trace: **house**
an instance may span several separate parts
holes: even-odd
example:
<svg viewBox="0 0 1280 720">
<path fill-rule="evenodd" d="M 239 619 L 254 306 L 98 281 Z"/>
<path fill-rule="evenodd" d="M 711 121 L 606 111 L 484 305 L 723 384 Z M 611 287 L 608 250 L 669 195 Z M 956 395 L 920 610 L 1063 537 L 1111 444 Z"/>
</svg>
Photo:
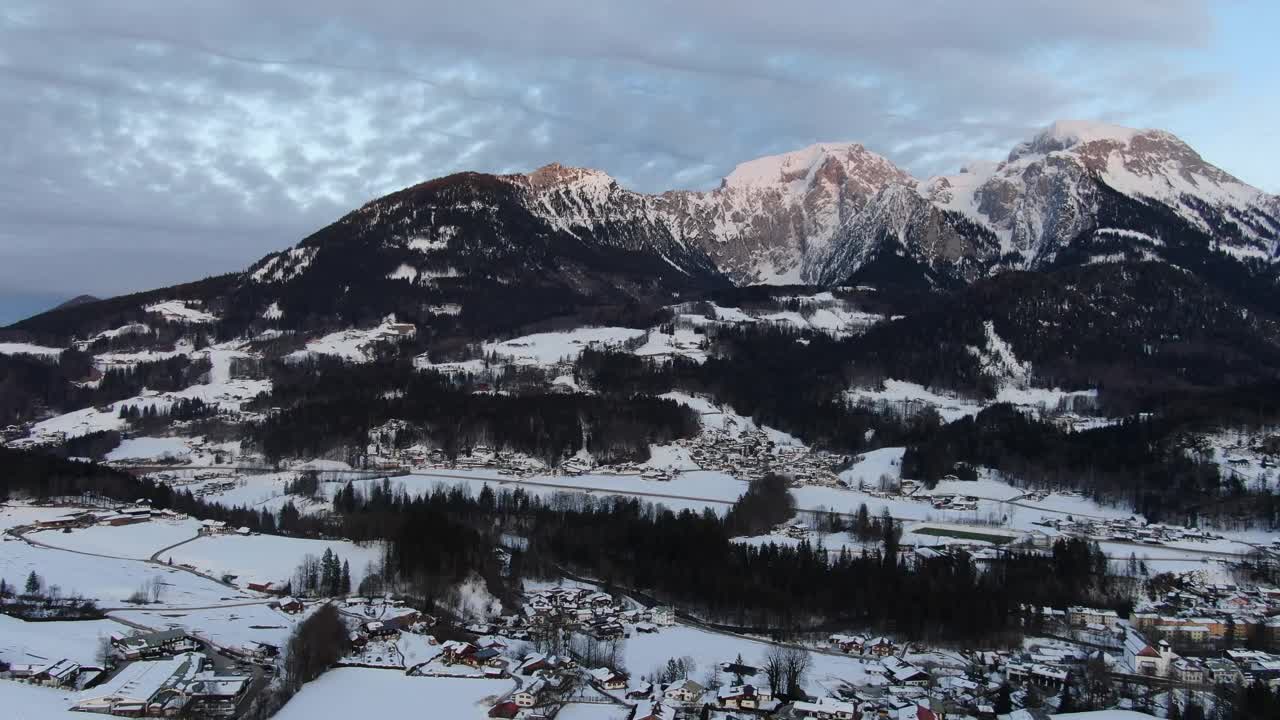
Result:
<svg viewBox="0 0 1280 720">
<path fill-rule="evenodd" d="M 202 711 L 198 716 L 229 716 L 234 714 L 235 708 L 250 684 L 249 678 L 236 676 L 220 676 L 213 674 L 201 674 L 187 685 L 185 690 L 193 710 Z"/>
<path fill-rule="evenodd" d="M 675 712 L 674 708 L 647 700 L 643 700 L 636 704 L 631 720 L 674 720 L 675 716 Z"/>
<path fill-rule="evenodd" d="M 488 713 L 488 717 L 493 718 L 501 718 L 507 720 L 511 720 L 519 714 L 522 708 L 514 702 L 510 701 L 506 701 L 494 706 Z"/>
<path fill-rule="evenodd" d="M 618 690 L 625 689 L 627 685 L 627 677 L 606 667 L 599 667 L 588 671 L 591 677 L 593 682 L 608 690 Z"/>
<path fill-rule="evenodd" d="M 1170 675 L 1179 682 L 1197 685 L 1204 683 L 1207 675 L 1205 667 L 1195 660 L 1179 657 L 1170 664 Z"/>
<path fill-rule="evenodd" d="M 67 659 L 63 659 L 43 668 L 31 675 L 32 681 L 43 685 L 60 688 L 74 686 L 81 669 L 80 665 Z"/>
<path fill-rule="evenodd" d="M 512 701 L 520 708 L 525 708 L 532 707 L 536 705 L 541 694 L 546 689 L 546 682 L 540 679 L 525 686 L 516 691 L 511 697 Z"/>
<path fill-rule="evenodd" d="M 886 657 L 895 653 L 895 647 L 892 641 L 883 637 L 879 637 L 865 643 L 862 650 L 864 654 L 868 652 L 878 657 Z"/>
<path fill-rule="evenodd" d="M 446 641 L 442 646 L 442 654 L 445 664 L 463 664 L 473 667 L 478 667 L 484 663 L 476 657 L 480 650 L 470 643 L 462 641 Z"/>
<path fill-rule="evenodd" d="M 412 611 L 398 616 L 383 619 L 382 622 L 384 629 L 391 632 L 401 632 L 406 631 L 416 624 L 421 621 L 422 615 L 416 611 Z"/>
<path fill-rule="evenodd" d="M 282 611 L 291 614 L 295 614 L 301 612 L 304 608 L 303 604 L 295 598 L 287 596 L 281 599 L 278 604 L 278 608 Z"/>
<path fill-rule="evenodd" d="M 731 710 L 756 710 L 763 706 L 772 704 L 773 698 L 770 688 L 759 688 L 749 684 L 724 687 L 717 692 L 717 702 L 720 708 Z"/>
<path fill-rule="evenodd" d="M 487 666 L 493 668 L 500 668 L 504 667 L 505 663 L 502 658 L 499 650 L 493 647 L 486 647 L 482 648 L 478 648 L 471 656 L 477 666 Z"/>
<path fill-rule="evenodd" d="M 1009 663 L 1005 669 L 1006 677 L 1011 681 L 1022 683 L 1030 683 L 1042 687 L 1060 689 L 1067 683 L 1069 675 L 1066 670 L 1053 666 L 1037 663 L 1028 664 L 1020 663 Z"/>
<path fill-rule="evenodd" d="M 530 676 L 540 671 L 547 671 L 555 669 L 558 665 L 556 658 L 542 653 L 531 653 L 524 658 L 517 670 L 519 674 L 526 676 Z"/>
<path fill-rule="evenodd" d="M 663 692 L 663 697 L 668 700 L 674 702 L 687 703 L 694 703 L 701 699 L 706 689 L 698 683 L 691 680 L 685 679 L 685 680 L 670 684 Z"/>
<path fill-rule="evenodd" d="M 929 676 L 926 672 L 903 660 L 893 657 L 886 657 L 881 662 L 893 684 L 922 687 L 928 684 Z"/>
<path fill-rule="evenodd" d="M 646 681 L 642 681 L 635 687 L 628 689 L 626 695 L 626 699 L 633 700 L 642 700 L 651 697 L 653 690 L 652 684 Z"/>
<path fill-rule="evenodd" d="M 1241 682 L 1243 678 L 1242 672 L 1237 665 L 1228 660 L 1221 658 L 1210 658 L 1203 661 L 1207 680 L 1213 684 L 1235 684 Z"/>
<path fill-rule="evenodd" d="M 795 716 L 801 718 L 813 718 L 817 720 L 852 720 L 855 716 L 856 709 L 853 703 L 824 697 L 815 702 L 801 701 L 794 702 L 792 706 Z"/>
<path fill-rule="evenodd" d="M 1162 640 L 1158 643 L 1159 649 L 1153 647 L 1138 633 L 1131 629 L 1127 631 L 1124 646 L 1125 660 L 1130 670 L 1133 674 L 1168 677 L 1170 664 L 1179 656 L 1172 652 L 1168 643 Z"/>
<path fill-rule="evenodd" d="M 111 526 L 123 526 L 147 522 L 150 520 L 149 516 L 129 514 L 122 513 L 111 517 L 106 520 L 107 524 Z"/>
<path fill-rule="evenodd" d="M 244 646 L 252 658 L 262 660 L 278 657 L 280 650 L 278 646 L 267 643 L 256 641 L 251 641 Z"/>
<path fill-rule="evenodd" d="M 670 626 L 675 624 L 676 616 L 676 612 L 673 607 L 665 606 L 660 607 L 656 607 L 651 610 L 651 614 L 652 622 L 660 626 Z"/>
<path fill-rule="evenodd" d="M 123 638 L 113 638 L 112 642 L 123 657 L 129 660 L 158 657 L 193 650 L 198 646 L 183 629 L 172 629 L 163 631 L 144 633 Z"/>
<path fill-rule="evenodd" d="M 846 653 L 862 653 L 864 644 L 866 640 L 863 636 L 853 636 L 837 633 L 829 636 L 828 642 L 842 651 Z"/>
<path fill-rule="evenodd" d="M 275 593 L 273 582 L 259 583 L 251 582 L 247 584 L 248 589 L 252 591 L 264 593 Z"/>
</svg>

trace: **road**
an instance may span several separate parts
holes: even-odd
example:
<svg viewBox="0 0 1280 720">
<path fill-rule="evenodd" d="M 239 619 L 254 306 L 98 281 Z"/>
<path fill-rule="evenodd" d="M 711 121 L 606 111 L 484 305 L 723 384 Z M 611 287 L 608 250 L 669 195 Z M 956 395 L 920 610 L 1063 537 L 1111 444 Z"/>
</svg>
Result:
<svg viewBox="0 0 1280 720">
<path fill-rule="evenodd" d="M 210 651 L 205 654 L 212 660 L 215 669 L 224 674 L 250 674 L 250 685 L 236 706 L 235 716 L 240 718 L 253 701 L 269 684 L 272 672 L 254 663 L 246 663 L 225 648 L 202 638 L 201 643 Z M 131 558 L 62 548 L 26 537 L 25 533 L 33 529 L 27 525 L 8 529 L 5 533 L 34 546 L 55 551 L 129 562 L 137 562 L 192 574 L 240 592 L 245 592 L 228 583 L 188 568 L 161 563 L 157 558 L 160 554 L 197 539 L 193 537 L 157 551 L 148 559 Z M 142 610 L 182 612 L 186 611 L 219 609 L 268 604 L 274 602 L 274 598 L 265 597 L 258 599 L 228 598 L 227 602 L 202 606 L 184 606 L 156 605 L 98 608 L 111 620 L 144 632 L 151 632 L 165 628 L 149 626 L 112 614 Z M 120 668 L 126 667 L 129 663 L 121 663 Z"/>
<path fill-rule="evenodd" d="M 239 592 L 248 592 L 218 578 L 181 565 L 169 565 L 158 560 L 158 555 L 179 546 L 196 540 L 199 536 L 193 537 L 160 550 L 148 559 L 134 558 L 110 555 L 70 549 L 60 547 L 29 538 L 26 534 L 35 529 L 29 526 L 20 526 L 6 530 L 6 534 L 13 536 L 33 546 L 86 556 L 149 564 L 168 569 L 186 572 Z"/>
</svg>

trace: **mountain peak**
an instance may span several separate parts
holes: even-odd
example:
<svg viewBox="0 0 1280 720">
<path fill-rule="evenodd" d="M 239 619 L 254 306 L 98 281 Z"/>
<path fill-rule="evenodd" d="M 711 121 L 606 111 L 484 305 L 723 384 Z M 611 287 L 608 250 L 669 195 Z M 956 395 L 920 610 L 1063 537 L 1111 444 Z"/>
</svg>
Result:
<svg viewBox="0 0 1280 720">
<path fill-rule="evenodd" d="M 722 188 L 745 189 L 778 188 L 794 194 L 803 193 L 817 182 L 825 180 L 834 184 L 853 184 L 858 190 L 870 194 L 893 182 L 910 182 L 910 176 L 881 156 L 869 151 L 861 143 L 817 143 L 798 150 L 759 158 L 739 164 L 722 181 Z"/>
<path fill-rule="evenodd" d="M 1104 147 L 1130 146 L 1138 139 L 1149 140 L 1162 145 L 1186 148 L 1186 144 L 1174 135 L 1163 130 L 1134 128 L 1097 121 L 1083 120 L 1058 120 L 1044 129 L 1033 138 L 1014 147 L 1009 156 L 1010 162 L 1029 155 L 1046 155 L 1053 152 L 1069 150 L 1101 143 Z"/>
<path fill-rule="evenodd" d="M 555 161 L 526 174 L 516 176 L 522 178 L 534 189 L 542 189 L 564 185 L 577 185 L 586 184 L 607 186 L 612 184 L 616 181 L 605 172 L 589 168 L 566 166 Z"/>
</svg>

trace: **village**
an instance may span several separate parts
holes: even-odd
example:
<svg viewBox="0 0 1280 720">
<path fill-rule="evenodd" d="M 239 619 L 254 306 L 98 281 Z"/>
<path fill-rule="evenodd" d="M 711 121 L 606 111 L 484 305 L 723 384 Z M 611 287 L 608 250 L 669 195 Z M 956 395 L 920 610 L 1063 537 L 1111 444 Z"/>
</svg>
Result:
<svg viewBox="0 0 1280 720">
<path fill-rule="evenodd" d="M 526 587 L 521 604 L 502 613 L 469 616 L 423 612 L 396 595 L 290 595 L 290 571 L 301 557 L 282 558 L 271 572 L 232 567 L 207 553 L 185 554 L 202 543 L 240 542 L 269 554 L 279 539 L 214 519 L 199 520 L 165 509 L 81 495 L 41 508 L 21 508 L 32 518 L 6 528 L 6 545 L 51 553 L 61 548 L 116 555 L 116 540 L 134 532 L 150 543 L 136 553 L 137 559 L 214 584 L 207 599 L 151 611 L 133 594 L 104 602 L 107 617 L 130 622 L 108 633 L 110 652 L 95 650 L 93 658 L 0 651 L 0 678 L 67 691 L 67 710 L 131 716 L 237 717 L 279 675 L 288 630 L 323 606 L 334 605 L 348 628 L 350 651 L 336 666 L 344 671 L 390 673 L 420 683 L 477 683 L 492 690 L 475 699 L 477 716 L 529 719 L 595 717 L 613 720 L 758 717 L 840 719 L 1044 718 L 1058 711 L 1068 694 L 1102 682 L 1117 707 L 1152 711 L 1171 690 L 1208 703 L 1218 683 L 1280 683 L 1280 590 L 1224 582 L 1224 570 L 1170 572 L 1158 597 L 1140 599 L 1129 617 L 1100 608 L 1036 608 L 1034 628 L 1021 648 L 996 650 L 932 647 L 858 629 L 785 638 L 707 625 L 693 615 L 576 580 Z M 997 561 L 1006 546 L 1047 551 L 1054 537 L 1084 537 L 1117 547 L 1197 548 L 1219 568 L 1241 558 L 1218 533 L 1145 522 L 1137 517 L 1046 513 L 1014 531 L 994 527 L 902 522 L 912 530 L 899 549 L 903 563 L 963 552 L 980 564 Z M 930 510 L 971 514 L 984 499 L 955 478 L 932 492 L 910 481 L 850 489 L 836 470 L 862 458 L 837 458 L 778 441 L 763 431 L 710 428 L 673 451 L 694 466 L 736 478 L 752 478 L 780 468 L 795 476 L 795 487 L 816 486 Z M 318 462 L 259 476 L 231 467 L 139 466 L 151 479 L 220 502 L 248 495 L 258 483 L 287 488 L 306 472 L 317 473 L 321 489 L 362 478 L 404 478 L 416 472 L 476 472 L 500 483 L 549 477 L 541 462 L 479 446 L 452 463 L 439 451 L 392 451 L 388 442 L 373 442 L 366 463 L 381 470 L 353 470 L 341 463 Z M 561 478 L 629 476 L 671 484 L 684 470 L 638 464 L 597 468 L 588 458 L 573 458 L 558 468 Z M 773 530 L 778 541 L 814 540 L 821 514 L 806 512 Z M 38 606 L 15 591 L 4 603 L 8 611 Z M 1018 502 L 1045 503 L 1046 493 L 1009 493 Z M 195 617 L 204 606 L 228 609 L 224 617 Z M 788 680 L 786 657 L 801 670 Z M 1275 541 L 1257 551 L 1275 553 Z"/>
<path fill-rule="evenodd" d="M 279 674 L 289 628 L 327 604 L 336 607 L 348 628 L 350 651 L 337 665 L 351 671 L 400 674 L 410 682 L 492 682 L 475 716 L 511 718 L 573 718 L 584 712 L 621 720 L 753 717 L 844 719 L 1035 718 L 1054 714 L 1074 688 L 1101 679 L 1117 706 L 1149 710 L 1171 691 L 1209 701 L 1217 684 L 1280 684 L 1280 589 L 1222 582 L 1197 571 L 1169 575 L 1164 593 L 1141 600 L 1128 618 L 1106 608 L 1035 608 L 1035 628 L 1021 648 L 998 650 L 932 647 L 895 639 L 892 634 L 850 631 L 779 638 L 707 625 L 692 615 L 576 580 L 527 585 L 520 605 L 505 612 L 471 617 L 425 613 L 395 595 L 288 596 L 287 576 L 265 583 L 261 574 L 213 566 L 211 559 L 186 561 L 180 548 L 195 543 L 243 542 L 266 551 L 278 540 L 213 520 L 200 521 L 144 504 L 75 498 L 58 505 L 10 508 L 17 518 L 6 525 L 5 547 L 47 559 L 66 555 L 59 545 L 112 554 L 130 552 L 131 537 L 147 540 L 134 561 L 164 568 L 173 588 L 187 582 L 209 586 L 200 600 L 159 599 L 157 611 L 135 598 L 138 610 L 99 595 L 115 628 L 91 648 L 61 656 L 31 649 L 38 637 L 27 627 L 20 648 L 0 643 L 0 679 L 66 691 L 67 710 L 130 716 L 236 717 Z M 1213 540 L 1209 533 L 1116 521 L 1090 524 L 1051 523 L 1053 530 L 1170 541 Z M 46 608 L 41 627 L 69 626 L 38 586 L 9 590 L 1 605 L 12 627 L 35 626 L 32 608 Z M 966 551 L 962 542 L 937 548 L 906 548 L 907 554 Z M 195 607 L 225 608 L 226 616 L 194 620 Z M 86 532 L 95 538 L 89 546 L 75 539 Z M 969 552 L 999 552 L 979 543 Z M 788 524 L 780 533 L 808 531 Z"/>
</svg>

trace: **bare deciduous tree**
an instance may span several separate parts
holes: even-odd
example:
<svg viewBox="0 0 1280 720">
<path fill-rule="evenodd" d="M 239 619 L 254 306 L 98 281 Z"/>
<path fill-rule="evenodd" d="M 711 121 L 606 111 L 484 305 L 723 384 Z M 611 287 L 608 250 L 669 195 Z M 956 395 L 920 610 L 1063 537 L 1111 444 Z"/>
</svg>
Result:
<svg viewBox="0 0 1280 720">
<path fill-rule="evenodd" d="M 812 659 L 809 651 L 799 647 L 790 647 L 785 650 L 782 657 L 786 691 L 788 695 L 795 697 L 803 695 L 803 679 L 811 664 Z"/>
<path fill-rule="evenodd" d="M 158 603 L 162 597 L 164 592 L 164 584 L 160 575 L 153 576 L 147 587 L 151 603 Z"/>
<path fill-rule="evenodd" d="M 772 646 L 765 656 L 763 669 L 768 680 L 771 691 L 776 696 L 782 694 L 784 687 L 786 663 L 785 658 L 785 649 L 780 646 Z"/>
</svg>

